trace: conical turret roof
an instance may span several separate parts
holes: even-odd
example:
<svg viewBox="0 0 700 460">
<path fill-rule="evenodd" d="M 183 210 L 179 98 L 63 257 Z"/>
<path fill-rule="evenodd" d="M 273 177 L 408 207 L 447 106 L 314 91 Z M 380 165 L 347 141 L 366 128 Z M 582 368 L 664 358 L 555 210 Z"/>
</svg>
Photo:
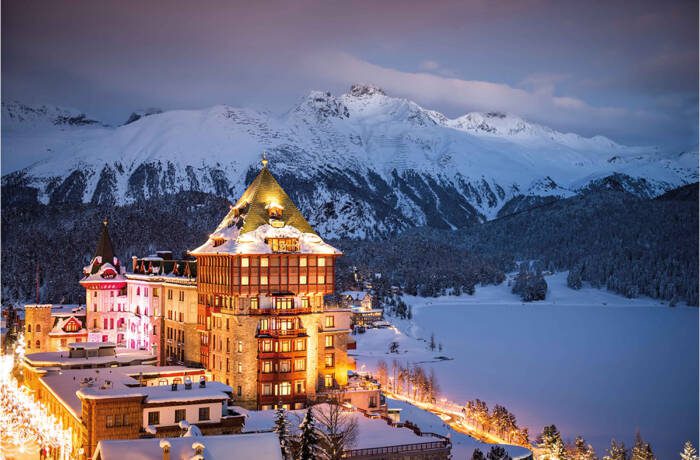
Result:
<svg viewBox="0 0 700 460">
<path fill-rule="evenodd" d="M 105 218 L 102 223 L 102 227 L 101 234 L 95 253 L 95 257 L 101 256 L 103 262 L 113 263 L 112 262 L 115 256 L 115 255 L 112 243 L 109 235 L 108 228 L 108 219 Z"/>
<path fill-rule="evenodd" d="M 291 199 L 270 172 L 267 160 L 263 158 L 261 170 L 210 236 L 207 242 L 190 253 L 193 254 L 234 253 L 265 253 L 271 251 L 266 242 L 267 238 L 298 238 L 300 243 L 299 252 L 340 254 L 338 250 L 323 242 Z"/>
</svg>

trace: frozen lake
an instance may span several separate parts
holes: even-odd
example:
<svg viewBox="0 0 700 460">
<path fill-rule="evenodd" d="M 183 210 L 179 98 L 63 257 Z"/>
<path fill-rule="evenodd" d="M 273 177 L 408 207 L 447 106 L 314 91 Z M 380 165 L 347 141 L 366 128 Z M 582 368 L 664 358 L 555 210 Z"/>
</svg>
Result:
<svg viewBox="0 0 700 460">
<path fill-rule="evenodd" d="M 565 285 L 565 274 L 549 277 L 550 299 L 543 303 L 522 305 L 506 285 L 481 288 L 474 297 L 413 298 L 405 299 L 414 307 L 414 321 L 399 323 L 407 335 L 389 330 L 373 331 L 358 337 L 359 362 L 372 367 L 379 357 L 389 360 L 395 355 L 386 355 L 384 342 L 397 339 L 408 352 L 402 356 L 404 360 L 423 361 L 437 354 L 426 351 L 423 343 L 408 337 L 428 338 L 432 331 L 444 346 L 443 353 L 455 360 L 423 364 L 436 369 L 442 392 L 448 399 L 459 402 L 479 397 L 489 404 L 502 403 L 533 433 L 539 433 L 544 425 L 555 423 L 567 440 L 580 434 L 592 443 L 601 458 L 612 437 L 631 445 L 637 428 L 650 443 L 659 458 L 677 458 L 685 440 L 692 440 L 697 447 L 698 419 L 698 309 L 685 307 L 670 308 L 647 299 L 629 300 L 597 289 L 569 290 Z"/>
</svg>

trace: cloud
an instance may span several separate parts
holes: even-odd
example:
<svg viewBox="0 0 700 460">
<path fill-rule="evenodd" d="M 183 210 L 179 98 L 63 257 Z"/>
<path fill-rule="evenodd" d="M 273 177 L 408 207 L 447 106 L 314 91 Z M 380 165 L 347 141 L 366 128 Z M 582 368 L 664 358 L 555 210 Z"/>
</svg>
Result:
<svg viewBox="0 0 700 460">
<path fill-rule="evenodd" d="M 428 72 L 407 72 L 374 64 L 346 53 L 329 53 L 325 55 L 308 56 L 304 64 L 305 69 L 315 76 L 323 78 L 330 84 L 348 84 L 359 81 L 371 82 L 382 87 L 391 94 L 405 97 L 416 101 L 430 108 L 441 107 L 456 116 L 471 111 L 500 111 L 515 114 L 560 129 L 580 131 L 590 134 L 604 133 L 609 135 L 613 130 L 610 123 L 618 125 L 634 120 L 647 122 L 655 120 L 655 114 L 642 111 L 633 111 L 620 107 L 592 106 L 580 98 L 555 94 L 555 83 L 567 77 L 562 75 L 535 76 L 523 82 L 523 86 L 530 86 L 530 90 L 501 83 L 447 77 Z"/>
</svg>

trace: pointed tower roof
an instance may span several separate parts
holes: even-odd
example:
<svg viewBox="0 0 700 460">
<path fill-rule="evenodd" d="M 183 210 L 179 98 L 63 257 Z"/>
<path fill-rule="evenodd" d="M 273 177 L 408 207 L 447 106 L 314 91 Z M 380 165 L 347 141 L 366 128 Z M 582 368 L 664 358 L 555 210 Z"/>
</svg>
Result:
<svg viewBox="0 0 700 460">
<path fill-rule="evenodd" d="M 334 248 L 324 243 L 271 173 L 268 167 L 268 160 L 263 156 L 261 170 L 236 203 L 223 219 L 206 243 L 191 252 L 191 254 L 236 253 L 248 253 L 271 252 L 264 242 L 266 238 L 300 238 L 300 252 L 341 253 Z"/>
<path fill-rule="evenodd" d="M 224 219 L 224 221 L 237 214 L 243 217 L 244 223 L 239 233 L 243 234 L 255 230 L 262 225 L 269 223 L 269 210 L 276 207 L 281 210 L 281 215 L 277 220 L 285 225 L 289 225 L 304 233 L 317 234 L 291 199 L 273 176 L 267 166 L 267 159 L 262 160 L 263 167 L 259 173 Z"/>
<path fill-rule="evenodd" d="M 95 257 L 100 256 L 102 257 L 102 261 L 105 262 L 112 263 L 113 259 L 115 255 L 112 243 L 109 235 L 108 228 L 108 220 L 109 219 L 105 218 L 102 223 L 102 229 L 100 239 L 97 246 L 95 253 Z"/>
</svg>

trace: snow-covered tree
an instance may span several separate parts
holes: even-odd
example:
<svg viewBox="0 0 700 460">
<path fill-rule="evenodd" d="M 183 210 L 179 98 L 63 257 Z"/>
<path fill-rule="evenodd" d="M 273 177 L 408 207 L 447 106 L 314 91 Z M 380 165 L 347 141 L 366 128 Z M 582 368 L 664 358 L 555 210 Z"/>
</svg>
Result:
<svg viewBox="0 0 700 460">
<path fill-rule="evenodd" d="M 289 454 L 289 446 L 288 442 L 289 430 L 289 421 L 287 420 L 285 408 L 281 406 L 277 410 L 275 416 L 274 430 L 278 435 L 279 440 L 282 452 L 284 458 L 288 458 Z"/>
<path fill-rule="evenodd" d="M 594 449 L 590 444 L 587 444 L 584 438 L 580 436 L 576 436 L 575 440 L 573 445 L 569 446 L 569 457 L 573 460 L 598 460 Z"/>
<path fill-rule="evenodd" d="M 512 458 L 505 449 L 501 446 L 492 446 L 490 450 L 487 455 L 487 460 L 512 460 Z"/>
<path fill-rule="evenodd" d="M 684 449 L 683 450 L 680 454 L 681 459 L 684 460 L 698 460 L 698 457 L 697 452 L 693 445 L 690 441 L 686 441 L 684 445 Z"/>
<path fill-rule="evenodd" d="M 606 450 L 606 454 L 603 458 L 603 460 L 628 460 L 629 458 L 628 451 L 625 447 L 624 443 L 620 442 L 619 444 L 614 438 L 611 442 L 611 446 Z"/>
<path fill-rule="evenodd" d="M 472 454 L 471 460 L 486 460 L 486 459 L 483 453 L 479 448 L 475 448 Z"/>
<path fill-rule="evenodd" d="M 652 451 L 650 444 L 644 441 L 638 430 L 635 437 L 635 444 L 632 449 L 631 460 L 656 460 L 656 458 Z"/>
<path fill-rule="evenodd" d="M 300 436 L 299 445 L 298 460 L 318 460 L 322 458 L 319 446 L 319 436 L 315 424 L 313 413 L 313 410 L 310 406 L 307 410 L 303 420 L 299 427 L 301 431 Z"/>
<path fill-rule="evenodd" d="M 560 433 L 555 425 L 544 426 L 542 434 L 540 436 L 539 446 L 543 452 L 542 458 L 548 460 L 562 460 L 569 459 Z"/>
</svg>

